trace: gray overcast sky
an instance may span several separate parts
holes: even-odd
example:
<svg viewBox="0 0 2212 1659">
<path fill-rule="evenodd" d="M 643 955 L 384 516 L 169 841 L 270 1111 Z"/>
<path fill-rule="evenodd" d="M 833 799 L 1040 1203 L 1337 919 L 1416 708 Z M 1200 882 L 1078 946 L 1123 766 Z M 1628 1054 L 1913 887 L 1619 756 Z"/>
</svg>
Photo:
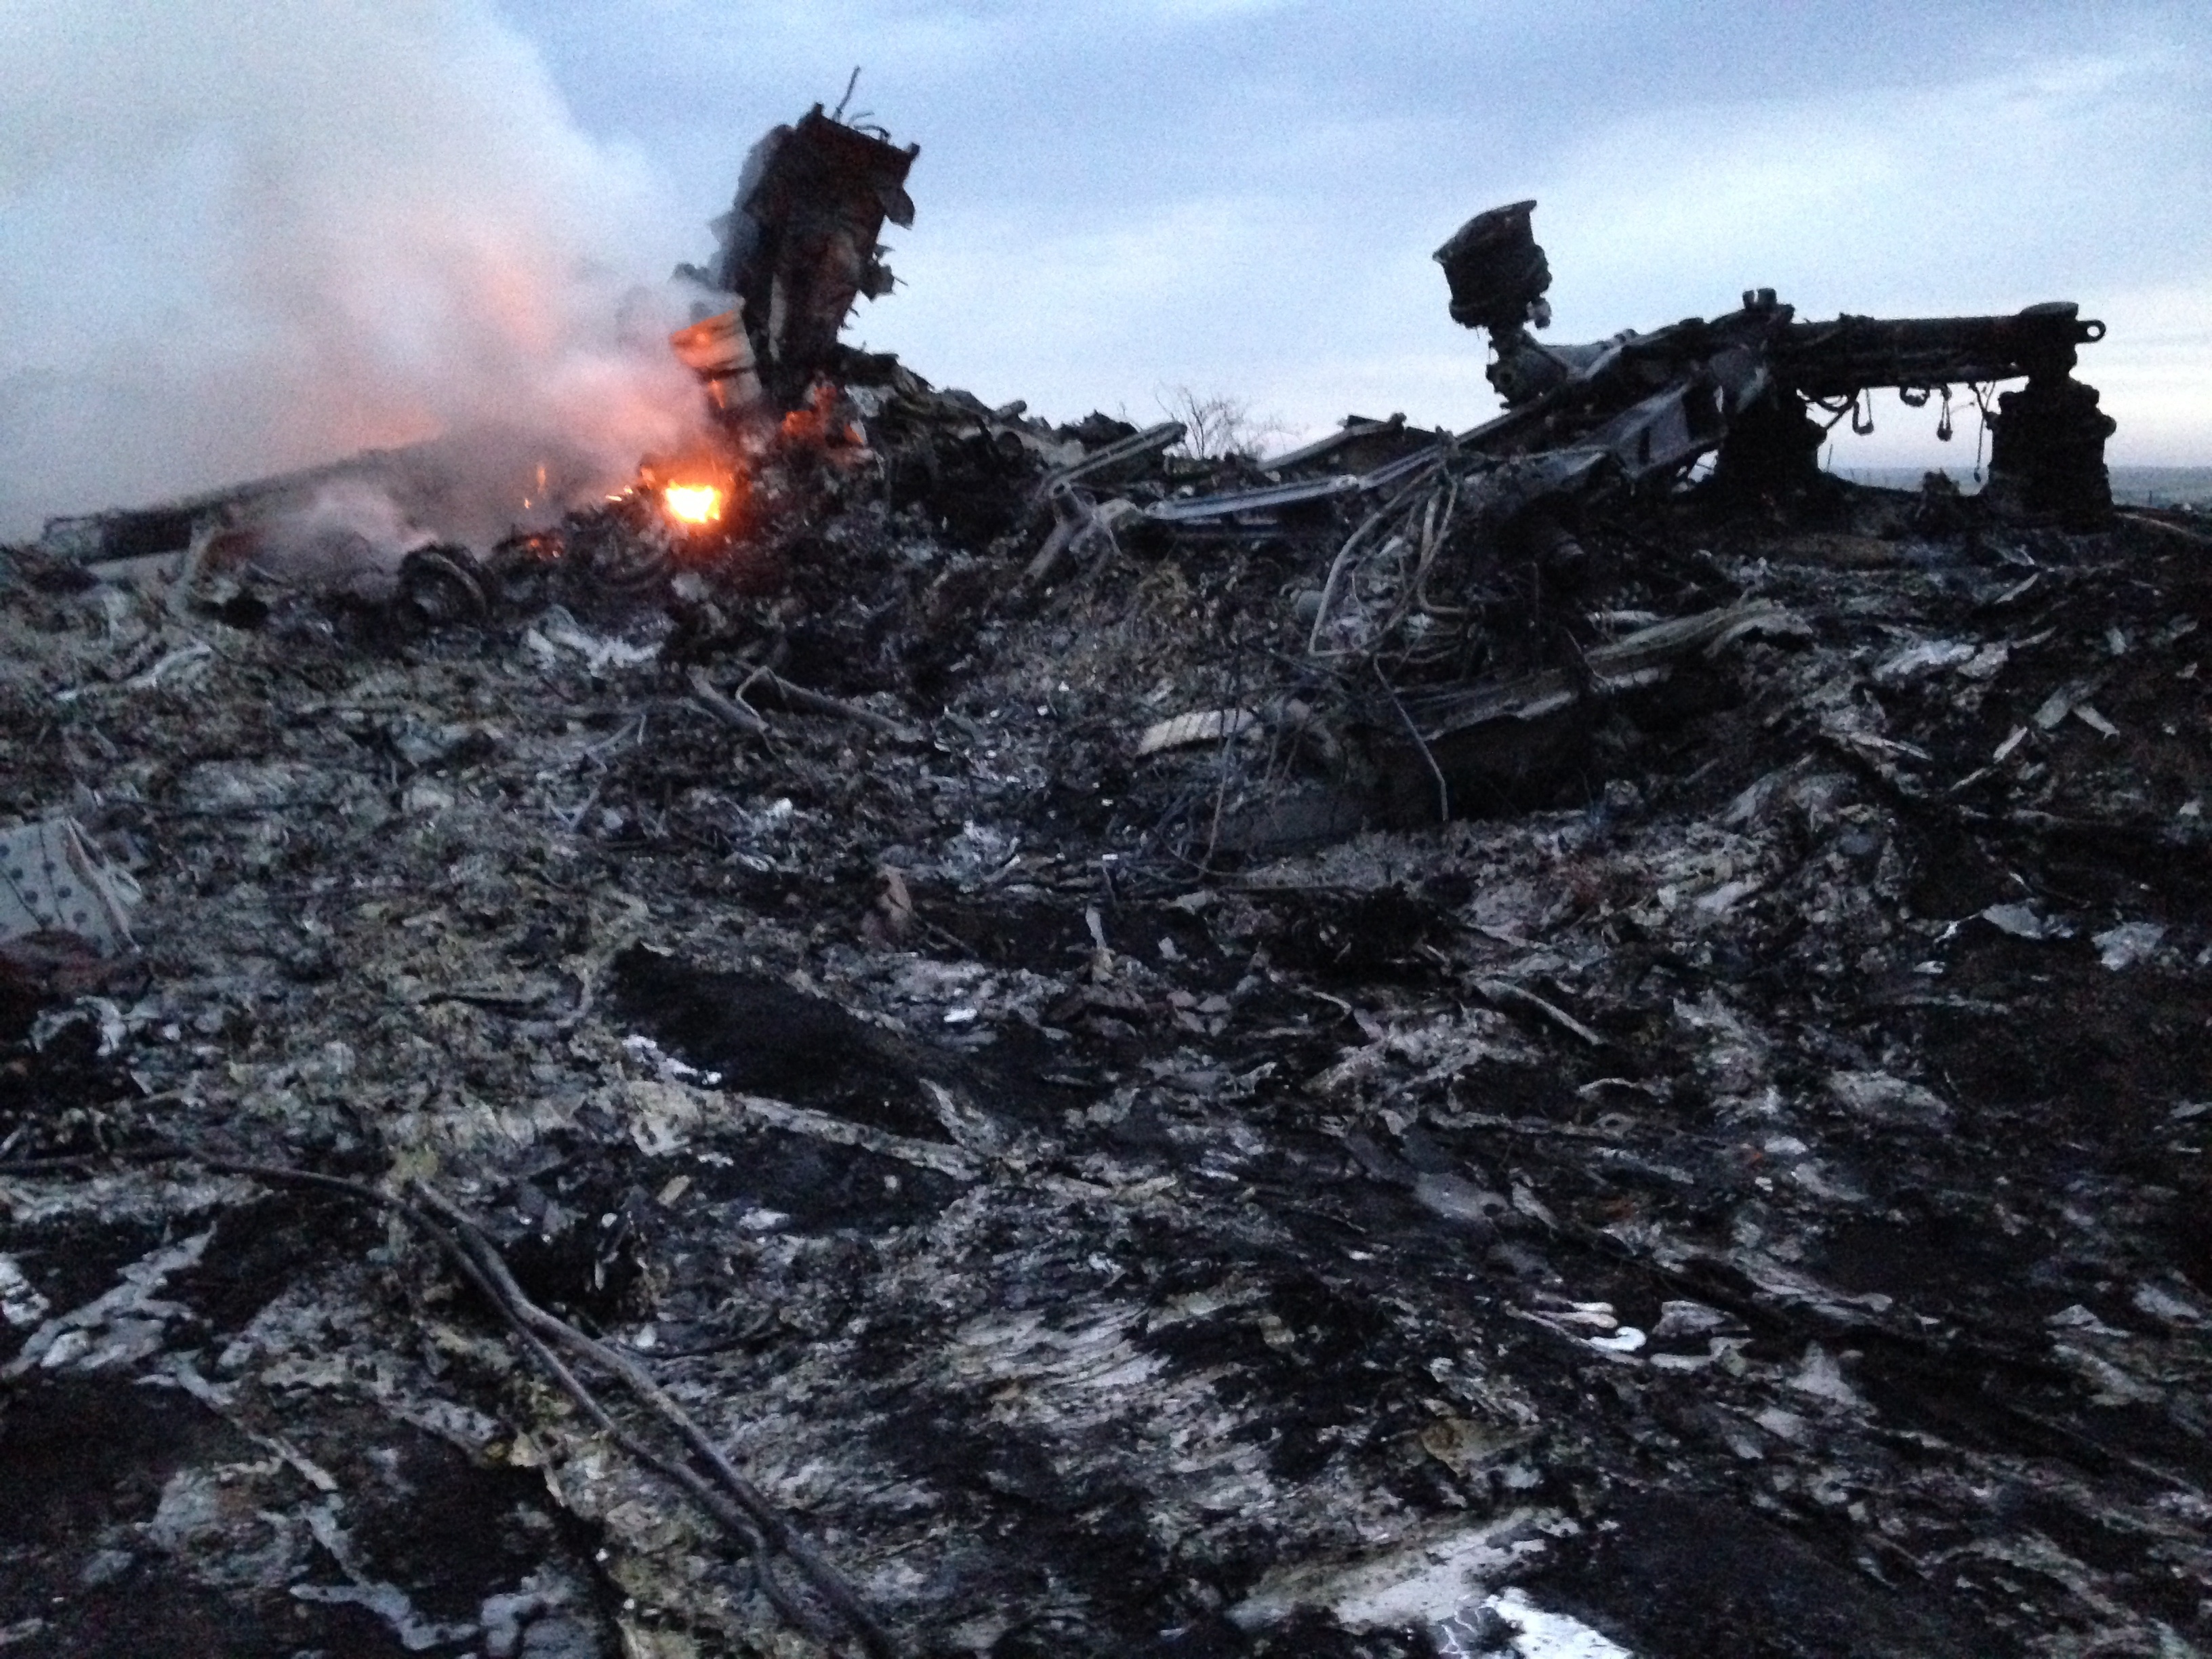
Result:
<svg viewBox="0 0 2212 1659">
<path fill-rule="evenodd" d="M 748 146 L 865 69 L 855 106 L 921 149 L 915 226 L 893 234 L 899 291 L 861 312 L 854 333 L 934 380 L 1071 419 L 1095 407 L 1148 419 L 1170 387 L 1233 395 L 1304 434 L 1354 410 L 1460 427 L 1491 410 L 1480 339 L 1450 324 L 1432 250 L 1474 211 L 1531 195 L 1554 271 L 1555 337 L 1571 341 L 1728 309 L 1746 286 L 1771 285 L 1805 314 L 1994 312 L 2070 297 L 2112 326 L 2083 368 L 2119 422 L 2115 462 L 2212 465 L 2212 5 L 2188 3 L 1601 4 L 1582 0 L 1066 0 L 1025 6 L 981 0 L 0 0 L 0 538 L 33 532 L 45 514 L 146 500 L 492 420 L 534 420 L 533 443 L 580 446 L 602 476 L 618 477 L 696 410 L 646 286 L 706 253 Z M 1838 464 L 1970 462 L 1973 427 L 1948 448 L 1890 401 L 1871 440 L 1839 440 Z"/>
<path fill-rule="evenodd" d="M 853 64 L 865 66 L 856 106 L 923 151 L 910 185 L 920 210 L 891 261 L 908 287 L 861 313 L 854 332 L 935 379 L 1066 416 L 1096 405 L 1149 415 L 1160 386 L 1231 392 L 1302 428 L 1357 410 L 1462 424 L 1489 407 L 1478 340 L 1449 323 L 1432 250 L 1471 212 L 1529 195 L 1554 269 L 1555 337 L 1575 339 L 1727 308 L 1746 285 L 1773 285 L 1804 314 L 2006 311 L 2044 298 L 2075 297 L 2113 326 L 2083 371 L 2121 422 L 2115 460 L 2212 463 L 2212 8 L 2199 4 L 1870 3 L 1833 5 L 1217 0 L 1036 5 L 885 0 L 755 6 L 708 0 L 508 4 L 506 15 L 538 46 L 579 120 L 598 137 L 636 147 L 682 204 L 671 257 L 701 252 L 755 129 L 837 96 Z M 1891 403 L 1875 437 L 1844 447 L 1866 461 L 1961 457 Z"/>
</svg>

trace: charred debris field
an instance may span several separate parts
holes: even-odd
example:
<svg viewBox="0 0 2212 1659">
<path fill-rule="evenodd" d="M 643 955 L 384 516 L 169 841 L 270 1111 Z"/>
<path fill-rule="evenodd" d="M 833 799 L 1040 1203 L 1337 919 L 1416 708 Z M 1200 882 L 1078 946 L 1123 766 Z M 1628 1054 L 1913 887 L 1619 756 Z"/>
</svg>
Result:
<svg viewBox="0 0 2212 1659">
<path fill-rule="evenodd" d="M 1524 204 L 1475 219 L 1441 251 L 1457 319 L 1489 331 L 1505 416 L 1456 435 L 1363 419 L 1289 457 L 1202 456 L 1184 426 L 1046 425 L 836 342 L 912 158 L 817 113 L 781 139 L 743 236 L 702 276 L 732 303 L 679 338 L 723 435 L 595 506 L 485 550 L 432 542 L 390 566 L 288 557 L 301 480 L 66 523 L 0 556 L 0 1635 L 10 1655 L 1412 1655 L 2172 1656 L 2212 1646 L 2212 864 L 2206 860 L 2212 528 L 2186 511 L 2115 511 L 2071 306 L 1995 318 L 1806 324 L 1765 293 L 1725 317 L 1585 348 L 1538 345 L 1547 269 Z M 1818 417 L 1875 387 L 2026 381 L 1995 403 L 1990 489 L 1881 491 L 1817 473 Z M 362 474 L 434 496 L 424 456 L 384 456 Z"/>
</svg>

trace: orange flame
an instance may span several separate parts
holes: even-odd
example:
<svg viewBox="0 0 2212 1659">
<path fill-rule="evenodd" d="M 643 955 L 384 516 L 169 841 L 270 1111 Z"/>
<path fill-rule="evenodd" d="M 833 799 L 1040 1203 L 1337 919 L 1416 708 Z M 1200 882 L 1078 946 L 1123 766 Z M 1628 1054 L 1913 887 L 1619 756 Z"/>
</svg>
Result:
<svg viewBox="0 0 2212 1659">
<path fill-rule="evenodd" d="M 724 490 L 713 484 L 670 484 L 663 490 L 662 501 L 670 516 L 684 525 L 699 528 L 714 524 L 721 518 L 725 505 Z"/>
</svg>

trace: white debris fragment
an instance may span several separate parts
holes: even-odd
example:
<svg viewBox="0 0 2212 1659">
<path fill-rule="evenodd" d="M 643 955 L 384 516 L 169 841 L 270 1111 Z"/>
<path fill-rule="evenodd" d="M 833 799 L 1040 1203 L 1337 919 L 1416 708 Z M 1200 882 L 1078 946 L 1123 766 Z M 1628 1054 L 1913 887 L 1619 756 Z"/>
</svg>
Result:
<svg viewBox="0 0 2212 1659">
<path fill-rule="evenodd" d="M 2084 694 L 2081 686 L 2070 684 L 2053 690 L 2031 717 L 2036 726 L 2046 732 L 2052 731 L 2064 720 Z"/>
<path fill-rule="evenodd" d="M 181 1305 L 157 1296 L 168 1276 L 198 1264 L 214 1233 L 210 1229 L 155 1251 L 121 1268 L 118 1283 L 100 1297 L 70 1311 L 46 1320 L 0 1372 L 0 1381 L 11 1381 L 33 1370 L 88 1372 L 132 1364 L 161 1349 L 167 1320 L 187 1311 Z"/>
<path fill-rule="evenodd" d="M 1778 1439 L 1792 1443 L 1802 1441 L 1807 1429 L 1806 1419 L 1798 1414 L 1778 1407 L 1767 1407 L 1758 1412 L 1753 1419 L 1759 1427 Z"/>
<path fill-rule="evenodd" d="M 1570 1303 L 1549 1316 L 1564 1323 L 1588 1325 L 1601 1331 L 1610 1332 L 1618 1328 L 1620 1324 L 1613 1304 L 1608 1302 Z"/>
<path fill-rule="evenodd" d="M 1140 757 L 1172 748 L 1217 741 L 1242 733 L 1256 724 L 1257 716 L 1244 709 L 1219 709 L 1188 713 L 1155 723 L 1141 733 L 1136 750 Z"/>
<path fill-rule="evenodd" d="M 15 1328 L 35 1325 L 46 1316 L 52 1304 L 29 1281 L 13 1256 L 0 1254 L 0 1320 Z"/>
<path fill-rule="evenodd" d="M 2094 1336 L 2117 1337 L 2125 1334 L 2106 1323 L 2084 1304 L 2075 1303 L 2048 1316 L 2045 1323 L 2056 1329 L 2067 1330 Z"/>
<path fill-rule="evenodd" d="M 2197 1304 L 2156 1284 L 2146 1283 L 2137 1286 L 2131 1298 L 2131 1304 L 2138 1312 L 2171 1325 L 2195 1325 L 2205 1322 L 2208 1316 L 2206 1310 Z"/>
<path fill-rule="evenodd" d="M 43 932 L 68 933 L 88 940 L 100 955 L 111 955 L 131 946 L 127 913 L 141 896 L 137 884 L 129 874 L 108 863 L 76 818 L 58 817 L 0 832 L 0 942 Z"/>
<path fill-rule="evenodd" d="M 719 1088 L 724 1079 L 720 1072 L 702 1070 L 665 1052 L 651 1036 L 635 1033 L 623 1036 L 621 1045 L 624 1050 L 653 1066 L 659 1080 L 668 1083 L 692 1084 L 703 1088 Z"/>
<path fill-rule="evenodd" d="M 1992 679 L 2009 662 L 2010 647 L 2007 642 L 1999 641 L 1984 647 L 1957 670 L 1961 677 L 1976 682 Z"/>
<path fill-rule="evenodd" d="M 659 659 L 659 644 L 641 645 L 618 638 L 597 635 L 583 629 L 563 606 L 549 606 L 535 625 L 525 629 L 520 643 L 542 668 L 550 671 L 559 667 L 564 651 L 582 659 L 588 672 L 598 675 L 611 667 L 627 668 Z"/>
<path fill-rule="evenodd" d="M 1993 903 L 1978 913 L 1979 918 L 2013 937 L 2032 939 L 2068 936 L 2058 927 L 2039 914 L 2032 905 L 2024 902 Z"/>
<path fill-rule="evenodd" d="M 1537 1606 L 1517 1587 L 1512 1587 L 1489 1599 L 1486 1605 L 1516 1630 L 1500 1657 L 1513 1659 L 1634 1659 L 1632 1652 L 1581 1620 Z M 1455 1659 L 1455 1650 L 1439 1638 L 1437 1650 L 1443 1659 Z M 1459 1650 L 1471 1656 L 1476 1650 Z"/>
<path fill-rule="evenodd" d="M 2162 1404 L 2164 1395 L 2159 1388 L 2136 1376 L 2104 1357 L 2072 1344 L 2054 1341 L 2051 1351 L 2051 1358 L 2071 1370 L 2091 1387 L 2090 1401 L 2101 1407 Z"/>
<path fill-rule="evenodd" d="M 289 1595 L 302 1601 L 357 1604 L 385 1620 L 406 1650 L 414 1653 L 467 1639 L 478 1632 L 476 1624 L 445 1625 L 423 1619 L 404 1591 L 391 1583 L 380 1582 L 342 1585 L 298 1584 L 290 1587 Z"/>
<path fill-rule="evenodd" d="M 2119 729 L 2091 704 L 2083 702 L 2075 706 L 2071 711 L 2075 717 L 2108 738 L 2115 738 L 2120 736 Z"/>
<path fill-rule="evenodd" d="M 1693 901 L 1694 908 L 1708 915 L 1724 915 L 1741 900 L 1759 890 L 1765 884 L 1762 879 L 1755 878 L 1737 878 L 1726 882 Z"/>
<path fill-rule="evenodd" d="M 1282 1621 L 1301 1607 L 1327 1607 L 1347 1627 L 1356 1631 L 1396 1627 L 1415 1623 L 1442 1625 L 1485 1596 L 1492 1584 L 1529 1548 L 1540 1511 L 1519 1509 L 1455 1531 L 1411 1539 L 1383 1553 L 1350 1563 L 1308 1562 L 1280 1565 L 1266 1574 L 1250 1595 L 1228 1610 L 1229 1620 L 1248 1632 Z"/>
<path fill-rule="evenodd" d="M 43 1011 L 33 1023 L 28 1037 L 34 1051 L 43 1053 L 57 1036 L 74 1025 L 88 1025 L 97 1036 L 97 1056 L 105 1060 L 118 1052 L 129 1036 L 129 1026 L 120 1009 L 112 1000 L 101 997 L 81 996 L 65 1008 Z"/>
<path fill-rule="evenodd" d="M 1936 1127 L 1947 1121 L 1951 1112 L 1948 1103 L 1924 1086 L 1880 1072 L 1835 1072 L 1828 1077 L 1829 1093 L 1836 1102 L 1854 1115 L 1877 1122 L 1911 1127 Z"/>
<path fill-rule="evenodd" d="M 2147 922 L 2123 923 L 2092 937 L 2099 950 L 2101 964 L 2109 970 L 2118 971 L 2132 966 L 2154 955 L 2166 932 L 2162 925 Z"/>
<path fill-rule="evenodd" d="M 1797 1373 L 1787 1383 L 1794 1391 L 1846 1407 L 1859 1407 L 1864 1403 L 1845 1378 L 1837 1360 L 1817 1342 L 1808 1345 Z"/>
<path fill-rule="evenodd" d="M 1918 641 L 1888 659 L 1873 671 L 1873 679 L 1880 685 L 1902 685 L 1940 672 L 1966 664 L 1975 658 L 1979 648 L 1974 641 L 1936 639 Z"/>
</svg>

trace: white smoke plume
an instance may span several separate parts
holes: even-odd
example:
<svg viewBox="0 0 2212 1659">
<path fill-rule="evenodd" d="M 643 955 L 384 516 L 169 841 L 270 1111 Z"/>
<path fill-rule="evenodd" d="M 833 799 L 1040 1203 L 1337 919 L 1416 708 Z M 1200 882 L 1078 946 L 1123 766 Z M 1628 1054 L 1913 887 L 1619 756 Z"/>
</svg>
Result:
<svg viewBox="0 0 2212 1659">
<path fill-rule="evenodd" d="M 681 301 L 652 280 L 672 212 L 641 161 L 579 131 L 532 49 L 477 0 L 0 0 L 0 541 L 29 538 L 47 515 L 127 505 L 489 425 L 544 443 L 577 492 L 623 482 L 642 452 L 681 443 L 697 418 L 698 391 L 664 343 Z"/>
</svg>

